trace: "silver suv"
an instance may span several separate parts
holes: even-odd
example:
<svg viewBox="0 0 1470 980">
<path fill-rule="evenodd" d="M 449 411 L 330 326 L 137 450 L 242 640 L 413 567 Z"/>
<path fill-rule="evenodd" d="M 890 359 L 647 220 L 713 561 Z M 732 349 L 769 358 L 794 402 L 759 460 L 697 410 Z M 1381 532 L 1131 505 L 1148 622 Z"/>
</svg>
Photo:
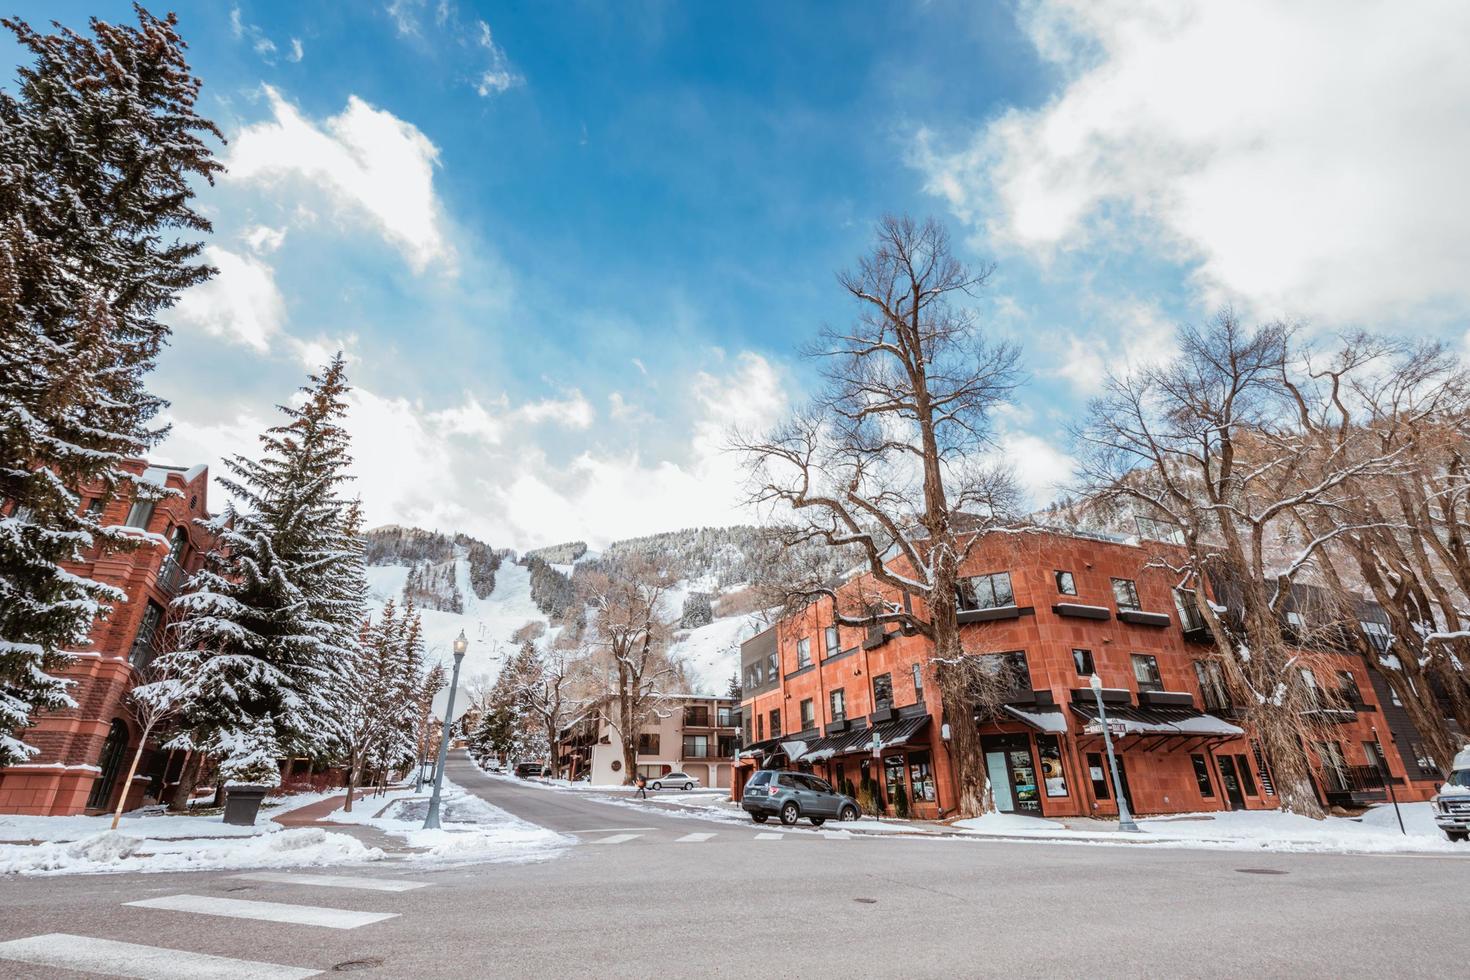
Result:
<svg viewBox="0 0 1470 980">
<path fill-rule="evenodd" d="M 820 826 L 830 818 L 846 821 L 857 820 L 861 814 L 858 804 L 851 797 L 838 793 L 824 780 L 806 773 L 776 770 L 761 770 L 754 773 L 744 789 L 741 805 L 757 823 L 764 823 L 772 816 L 777 816 L 785 826 L 795 825 L 800 818 L 806 818 L 815 826 Z"/>
</svg>

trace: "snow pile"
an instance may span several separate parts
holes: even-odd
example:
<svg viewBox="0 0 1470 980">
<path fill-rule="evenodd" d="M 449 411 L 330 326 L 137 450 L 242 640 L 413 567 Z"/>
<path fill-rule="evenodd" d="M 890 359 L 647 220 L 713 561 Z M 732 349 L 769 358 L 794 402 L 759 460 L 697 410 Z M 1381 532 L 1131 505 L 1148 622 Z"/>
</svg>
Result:
<svg viewBox="0 0 1470 980">
<path fill-rule="evenodd" d="M 236 839 L 186 839 L 164 840 L 137 838 L 121 832 L 108 831 L 72 842 L 49 842 L 38 845 L 0 845 L 0 874 L 45 875 L 93 873 L 154 872 L 314 866 L 381 860 L 386 856 L 380 849 L 367 847 L 353 837 L 316 828 L 301 828 Z"/>
<path fill-rule="evenodd" d="M 1047 819 L 1011 813 L 991 812 L 979 817 L 956 821 L 950 826 L 954 828 L 968 831 L 1000 834 L 1042 832 L 1048 833 L 1065 829 L 1063 824 Z"/>
<path fill-rule="evenodd" d="M 445 778 L 440 811 L 441 829 L 428 831 L 422 828 L 429 804 L 428 792 L 416 795 L 410 790 L 401 790 L 380 798 L 360 800 L 351 814 L 338 811 L 322 819 L 337 823 L 349 823 L 370 826 L 402 839 L 422 857 L 493 862 L 539 860 L 555 856 L 575 843 L 573 839 L 522 820 L 476 796 Z"/>
<path fill-rule="evenodd" d="M 128 836 L 154 840 L 190 837 L 247 837 L 279 830 L 279 826 L 263 821 L 252 828 L 224 824 L 222 815 L 198 816 L 163 814 L 138 815 L 124 814 L 117 832 Z M 32 841 L 57 842 L 74 841 L 110 831 L 112 818 L 111 814 L 100 816 L 46 816 L 0 815 L 0 841 L 19 842 Z"/>
</svg>

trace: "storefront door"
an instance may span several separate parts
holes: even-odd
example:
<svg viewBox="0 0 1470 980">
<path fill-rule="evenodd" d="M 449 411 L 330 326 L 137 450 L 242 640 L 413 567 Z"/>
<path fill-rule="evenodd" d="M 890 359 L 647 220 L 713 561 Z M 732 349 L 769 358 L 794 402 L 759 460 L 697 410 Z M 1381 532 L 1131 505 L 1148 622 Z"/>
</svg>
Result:
<svg viewBox="0 0 1470 980">
<path fill-rule="evenodd" d="M 1234 758 L 1228 755 L 1221 755 L 1216 757 L 1230 810 L 1245 810 L 1245 801 Z"/>
<path fill-rule="evenodd" d="M 984 740 L 983 746 L 996 809 L 1000 811 L 1032 815 L 1041 815 L 1040 790 L 1037 769 L 1028 738 L 1024 736 L 1009 736 Z"/>
</svg>

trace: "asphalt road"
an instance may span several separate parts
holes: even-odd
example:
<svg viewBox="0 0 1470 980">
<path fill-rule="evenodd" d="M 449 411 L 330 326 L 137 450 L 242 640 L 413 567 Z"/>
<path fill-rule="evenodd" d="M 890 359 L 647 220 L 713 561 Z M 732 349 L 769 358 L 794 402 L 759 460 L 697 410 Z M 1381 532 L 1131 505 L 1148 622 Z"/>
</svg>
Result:
<svg viewBox="0 0 1470 980">
<path fill-rule="evenodd" d="M 625 805 L 483 777 L 455 759 L 449 773 L 457 782 L 523 818 L 572 834 L 581 842 L 548 862 L 429 868 L 383 864 L 324 872 L 350 878 L 423 883 L 423 887 L 397 892 L 312 885 L 294 871 L 283 881 L 237 878 L 230 872 L 0 880 L 0 942 L 54 932 L 320 970 L 342 969 L 382 977 L 811 977 L 1304 976 L 1465 976 L 1463 914 L 1470 864 L 1458 858 L 1262 854 L 982 841 L 842 837 L 667 815 L 653 806 Z M 395 916 L 353 928 L 257 921 L 123 903 L 151 899 L 178 906 L 181 894 L 201 897 L 181 904 L 240 899 Z M 176 970 L 133 975 L 206 976 L 181 960 L 141 968 L 129 953 L 110 969 Z M 0 961 L 2 977 L 69 977 L 95 975 Z"/>
</svg>

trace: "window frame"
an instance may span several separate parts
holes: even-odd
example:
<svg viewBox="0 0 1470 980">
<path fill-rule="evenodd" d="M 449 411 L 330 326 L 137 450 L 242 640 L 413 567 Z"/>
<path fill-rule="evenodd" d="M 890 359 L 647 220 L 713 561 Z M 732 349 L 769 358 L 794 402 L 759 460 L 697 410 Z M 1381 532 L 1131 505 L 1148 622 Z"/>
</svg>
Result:
<svg viewBox="0 0 1470 980">
<path fill-rule="evenodd" d="M 1086 648 L 1072 648 L 1071 652 L 1076 676 L 1083 677 L 1090 677 L 1096 674 L 1095 662 L 1093 652 Z M 1079 660 L 1079 654 L 1085 658 L 1086 668 L 1084 671 L 1082 664 Z"/>
<path fill-rule="evenodd" d="M 1078 595 L 1074 573 L 1068 570 L 1054 570 L 1054 576 L 1057 592 L 1060 595 L 1075 597 Z M 1063 579 L 1064 575 L 1066 582 L 1064 586 Z"/>
<path fill-rule="evenodd" d="M 770 730 L 770 737 L 774 739 L 782 737 L 782 726 L 781 709 L 777 708 L 769 709 L 768 715 Z"/>
<path fill-rule="evenodd" d="M 814 707 L 814 701 L 811 697 L 801 700 L 799 707 L 801 727 L 800 731 L 805 731 L 810 730 L 816 727 L 816 719 Z"/>
<path fill-rule="evenodd" d="M 871 676 L 871 688 L 873 696 L 874 711 L 894 708 L 894 693 L 891 672 Z M 886 688 L 887 698 L 880 697 L 878 690 L 880 683 Z"/>
<path fill-rule="evenodd" d="M 1155 693 L 1162 692 L 1166 690 L 1158 664 L 1158 659 L 1156 655 L 1135 652 L 1130 654 L 1135 686 L 1140 693 L 1146 692 Z M 1150 668 L 1151 678 L 1139 677 L 1139 667 L 1146 664 Z M 1145 686 L 1145 684 L 1158 686 Z"/>
<path fill-rule="evenodd" d="M 1010 571 L 1006 570 L 965 577 L 957 582 L 958 610 L 963 612 L 1008 608 L 1016 605 L 1014 586 Z M 999 579 L 1005 579 L 1007 601 L 1001 602 L 994 583 Z M 983 581 L 989 601 L 982 601 L 979 585 Z"/>
<path fill-rule="evenodd" d="M 840 652 L 840 634 L 837 626 L 834 624 L 824 628 L 823 634 L 825 648 L 825 657 L 829 658 Z"/>
<path fill-rule="evenodd" d="M 829 690 L 829 716 L 831 721 L 845 721 L 847 717 L 845 697 L 845 688 L 839 687 Z"/>
<path fill-rule="evenodd" d="M 914 685 L 916 700 L 923 700 L 924 695 L 923 674 L 923 665 L 919 662 L 915 662 L 912 666 L 912 676 Z"/>
<path fill-rule="evenodd" d="M 1120 611 L 1142 611 L 1136 580 L 1131 578 L 1109 578 L 1116 607 Z M 1131 598 L 1126 599 L 1120 595 L 1120 586 L 1126 586 L 1125 590 Z"/>
<path fill-rule="evenodd" d="M 802 637 L 796 641 L 796 669 L 800 670 L 812 664 L 811 649 L 811 642 L 810 637 Z"/>
</svg>

